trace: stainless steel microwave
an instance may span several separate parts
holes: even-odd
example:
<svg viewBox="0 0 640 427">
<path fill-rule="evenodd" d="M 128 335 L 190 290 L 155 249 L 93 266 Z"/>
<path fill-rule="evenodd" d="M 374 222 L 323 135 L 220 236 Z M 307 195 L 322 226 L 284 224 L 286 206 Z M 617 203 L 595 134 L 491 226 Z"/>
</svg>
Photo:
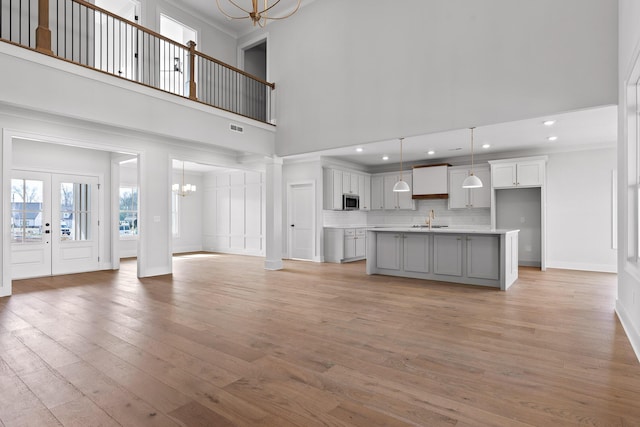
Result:
<svg viewBox="0 0 640 427">
<path fill-rule="evenodd" d="M 342 209 L 345 210 L 358 210 L 359 208 L 359 197 L 358 195 L 350 194 L 343 194 L 343 198 Z"/>
</svg>

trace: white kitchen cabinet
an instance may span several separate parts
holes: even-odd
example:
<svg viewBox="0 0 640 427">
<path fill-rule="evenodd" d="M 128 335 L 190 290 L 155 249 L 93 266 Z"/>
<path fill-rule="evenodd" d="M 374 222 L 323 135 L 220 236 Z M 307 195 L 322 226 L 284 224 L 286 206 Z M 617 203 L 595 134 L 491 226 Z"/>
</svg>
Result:
<svg viewBox="0 0 640 427">
<path fill-rule="evenodd" d="M 323 184 L 324 190 L 323 205 L 325 210 L 342 210 L 342 198 L 343 194 L 352 194 L 360 196 L 360 210 L 369 210 L 371 197 L 370 192 L 371 182 L 370 184 L 371 175 L 365 174 L 357 173 L 330 168 L 323 168 Z"/>
<path fill-rule="evenodd" d="M 339 263 L 361 260 L 366 257 L 366 228 L 325 228 L 324 235 L 325 261 Z"/>
<path fill-rule="evenodd" d="M 493 188 L 535 187 L 544 185 L 545 169 L 545 160 L 517 160 L 515 161 L 490 161 L 491 167 L 491 180 Z"/>
<path fill-rule="evenodd" d="M 401 240 L 402 233 L 378 233 L 376 241 L 376 265 L 378 269 L 395 270 L 399 271 L 401 266 L 400 260 L 401 260 Z"/>
<path fill-rule="evenodd" d="M 412 198 L 412 192 L 394 192 L 393 188 L 400 176 L 398 172 L 391 174 L 386 174 L 382 175 L 383 179 L 382 188 L 382 209 L 388 210 L 403 209 L 415 209 L 415 204 Z M 403 172 L 402 177 L 404 181 L 408 184 L 411 189 L 412 186 L 412 176 L 411 172 Z"/>
<path fill-rule="evenodd" d="M 360 210 L 366 211 L 371 210 L 371 177 L 368 175 L 358 175 L 358 194 L 360 198 Z"/>
<path fill-rule="evenodd" d="M 342 175 L 342 192 L 348 194 L 360 195 L 359 192 L 359 175 L 357 174 L 345 171 L 341 171 Z"/>
<path fill-rule="evenodd" d="M 427 234 L 419 234 L 409 233 L 402 235 L 403 251 L 403 270 L 409 272 L 429 273 L 430 269 L 430 255 L 429 244 L 430 236 Z"/>
<path fill-rule="evenodd" d="M 463 276 L 463 235 L 441 234 L 433 237 L 434 272 L 436 275 L 459 276 Z"/>
<path fill-rule="evenodd" d="M 483 187 L 470 189 L 462 188 L 462 183 L 469 175 L 470 166 L 449 168 L 449 196 L 448 203 L 449 209 L 478 208 L 489 208 L 491 205 L 491 174 L 489 168 L 485 167 L 478 168 L 474 168 L 474 174 L 483 182 Z"/>
<path fill-rule="evenodd" d="M 417 199 L 425 199 L 448 198 L 448 168 L 449 164 L 436 164 L 438 165 L 420 166 L 414 166 L 413 171 L 413 177 L 412 198 Z"/>
<path fill-rule="evenodd" d="M 373 175 L 371 178 L 371 210 L 380 210 L 384 209 L 384 175 Z"/>
<path fill-rule="evenodd" d="M 500 275 L 500 240 L 499 236 L 493 235 L 466 235 L 466 276 L 472 278 L 498 280 Z"/>
</svg>

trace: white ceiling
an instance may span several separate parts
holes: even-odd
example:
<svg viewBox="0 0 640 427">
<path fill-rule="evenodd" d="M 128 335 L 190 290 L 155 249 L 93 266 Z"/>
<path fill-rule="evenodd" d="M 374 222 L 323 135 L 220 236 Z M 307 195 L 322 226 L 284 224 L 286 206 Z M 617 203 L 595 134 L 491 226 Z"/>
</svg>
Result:
<svg viewBox="0 0 640 427">
<path fill-rule="evenodd" d="M 548 152 L 577 150 L 586 148 L 615 145 L 617 140 L 617 106 L 607 106 L 573 112 L 551 115 L 530 119 L 478 127 L 474 131 L 474 153 L 486 159 L 498 153 L 529 152 Z M 404 135 L 403 148 L 403 160 L 409 163 L 419 161 L 432 161 L 463 156 L 468 157 L 471 153 L 471 133 L 469 129 L 458 129 L 440 133 L 410 136 Z M 303 159 L 308 157 L 327 156 L 365 166 L 373 166 L 399 162 L 400 139 L 394 139 L 354 145 L 346 147 L 287 157 L 287 159 Z M 555 124 L 547 127 L 542 123 L 547 120 L 556 120 Z M 548 141 L 549 136 L 557 136 L 557 141 Z M 381 160 L 383 155 L 389 155 L 388 161 Z M 482 144 L 490 144 L 490 148 L 483 149 Z M 362 152 L 355 151 L 358 147 L 363 148 Z M 426 154 L 431 150 L 436 152 L 432 155 Z"/>
</svg>

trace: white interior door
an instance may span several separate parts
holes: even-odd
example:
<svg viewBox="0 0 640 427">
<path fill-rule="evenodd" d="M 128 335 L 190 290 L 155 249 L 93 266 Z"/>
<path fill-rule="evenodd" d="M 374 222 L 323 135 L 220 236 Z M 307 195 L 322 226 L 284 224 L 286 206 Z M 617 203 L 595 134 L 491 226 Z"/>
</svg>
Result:
<svg viewBox="0 0 640 427">
<path fill-rule="evenodd" d="M 65 175 L 15 170 L 12 175 L 11 190 L 11 253 L 12 279 L 18 279 L 99 270 L 98 178 L 89 176 Z"/>
<path fill-rule="evenodd" d="M 304 184 L 289 184 L 288 200 L 289 238 L 290 258 L 308 260 L 312 260 L 314 251 L 315 219 L 315 190 L 314 185 L 310 183 Z"/>
<path fill-rule="evenodd" d="M 51 180 L 50 174 L 31 172 L 13 171 L 11 182 L 11 262 L 12 279 L 17 279 L 50 275 L 51 269 Z"/>
</svg>

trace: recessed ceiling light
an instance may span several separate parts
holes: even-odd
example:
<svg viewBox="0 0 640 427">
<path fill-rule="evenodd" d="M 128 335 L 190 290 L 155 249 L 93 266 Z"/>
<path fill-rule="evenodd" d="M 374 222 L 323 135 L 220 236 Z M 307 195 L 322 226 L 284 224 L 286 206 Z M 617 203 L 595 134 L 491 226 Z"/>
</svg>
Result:
<svg viewBox="0 0 640 427">
<path fill-rule="evenodd" d="M 356 150 L 358 152 L 362 152 L 364 151 L 362 147 L 357 147 Z"/>
<path fill-rule="evenodd" d="M 487 143 L 486 143 L 482 145 L 482 148 L 486 149 L 490 148 L 491 145 Z"/>
<path fill-rule="evenodd" d="M 547 120 L 542 123 L 546 126 L 551 126 L 555 124 L 556 122 L 556 120 Z"/>
<path fill-rule="evenodd" d="M 389 160 L 389 156 L 385 155 L 382 157 L 382 160 L 387 161 L 385 160 Z"/>
<path fill-rule="evenodd" d="M 433 150 L 431 150 L 426 154 L 430 155 L 434 155 L 435 153 L 435 151 Z"/>
<path fill-rule="evenodd" d="M 548 139 L 548 141 L 555 141 L 559 138 L 556 136 L 550 136 L 546 139 Z"/>
</svg>

